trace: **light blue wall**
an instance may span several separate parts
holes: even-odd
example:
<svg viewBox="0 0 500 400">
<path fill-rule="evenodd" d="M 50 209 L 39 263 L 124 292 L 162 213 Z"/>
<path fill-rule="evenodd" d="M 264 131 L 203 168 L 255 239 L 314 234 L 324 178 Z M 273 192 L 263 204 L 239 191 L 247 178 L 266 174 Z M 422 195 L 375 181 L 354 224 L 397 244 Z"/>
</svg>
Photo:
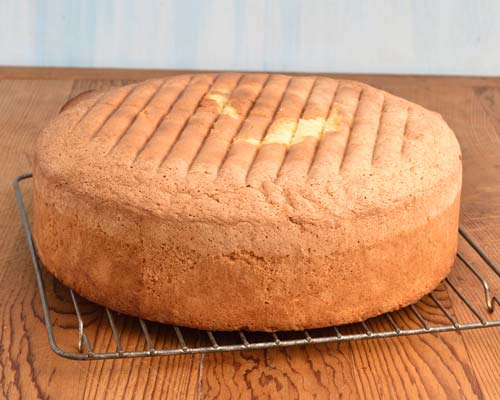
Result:
<svg viewBox="0 0 500 400">
<path fill-rule="evenodd" d="M 327 0 L 94 0 L 0 0 L 0 65 L 77 66 L 148 68 L 230 69 L 353 72 L 486 75 L 500 75 L 500 0 L 389 0 L 385 1 Z"/>
</svg>

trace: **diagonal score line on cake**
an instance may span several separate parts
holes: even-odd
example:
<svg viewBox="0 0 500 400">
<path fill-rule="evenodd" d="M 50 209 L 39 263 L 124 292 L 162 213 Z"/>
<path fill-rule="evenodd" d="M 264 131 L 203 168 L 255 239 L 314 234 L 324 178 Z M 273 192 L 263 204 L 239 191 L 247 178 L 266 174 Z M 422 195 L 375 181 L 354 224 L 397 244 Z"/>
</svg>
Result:
<svg viewBox="0 0 500 400">
<path fill-rule="evenodd" d="M 349 127 L 348 136 L 344 146 L 342 155 L 338 170 L 341 171 L 347 154 L 347 150 L 349 146 L 351 139 L 352 131 L 354 126 L 356 122 L 357 112 L 358 114 L 359 107 L 364 90 L 365 89 L 361 88 L 358 98 L 355 111 L 353 115 L 352 120 Z"/>
<path fill-rule="evenodd" d="M 94 102 L 91 105 L 80 117 L 71 128 L 68 133 L 68 135 L 71 135 L 76 128 L 87 116 L 94 108 L 96 104 L 98 104 L 100 99 L 103 97 L 104 93 L 105 92 L 101 92 L 96 95 Z M 72 98 L 67 100 L 67 102 L 69 102 L 73 99 L 79 96 L 80 95 L 77 95 Z"/>
<path fill-rule="evenodd" d="M 273 181 L 275 182 L 280 175 L 280 173 L 289 153 L 289 149 L 293 142 L 297 132 L 301 119 L 303 119 L 305 110 L 306 110 L 310 100 L 312 94 L 318 82 L 318 78 L 315 77 L 301 111 L 296 123 L 295 124 L 294 130 L 292 134 L 289 139 L 289 141 L 286 147 L 285 153 L 281 161 L 281 164 L 278 169 Z"/>
<path fill-rule="evenodd" d="M 401 147 L 401 152 L 400 154 L 403 159 L 406 153 L 408 144 L 408 137 L 407 139 L 408 133 L 408 127 L 410 119 L 410 115 L 412 108 L 408 105 L 407 112 L 407 117 L 404 128 L 403 133 L 403 139 Z"/>
<path fill-rule="evenodd" d="M 290 136 L 287 148 L 293 143 L 295 136 L 297 132 L 297 128 L 301 119 L 303 119 L 305 110 L 306 110 L 308 105 L 311 98 L 311 96 L 315 89 L 318 82 L 318 78 L 314 78 L 313 84 L 312 84 L 305 101 L 296 124 L 295 123 L 295 128 L 291 136 Z"/>
<path fill-rule="evenodd" d="M 196 156 L 201 142 L 194 146 L 189 142 L 196 138 L 195 134 L 199 131 L 206 135 L 216 119 L 215 115 L 219 115 L 222 111 L 224 104 L 220 105 L 221 89 L 227 89 L 226 83 L 222 83 L 225 79 L 229 79 L 229 75 L 238 76 L 238 80 L 231 84 L 231 89 L 227 92 L 222 92 L 226 100 L 241 78 L 242 74 L 234 74 L 217 74 L 207 90 L 197 103 L 192 113 L 176 136 L 174 141 L 169 148 L 165 156 L 157 167 L 157 171 L 168 167 L 169 163 L 175 163 L 175 160 L 184 160 L 186 154 L 181 154 L 188 149 L 196 147 L 195 153 L 191 155 L 190 163 L 192 163 Z M 202 118 L 207 114 L 212 115 L 211 123 L 200 130 L 200 123 L 195 120 Z M 215 101 L 218 106 L 216 113 L 207 109 L 206 101 Z M 219 97 L 219 102 L 215 99 L 212 97 Z M 188 173 L 187 168 L 184 172 Z"/>
<path fill-rule="evenodd" d="M 98 100 L 88 110 L 71 132 L 73 133 L 77 130 L 81 130 L 81 136 L 86 142 L 90 142 L 98 135 L 100 131 L 107 122 L 118 109 L 127 99 L 134 89 L 135 89 L 136 85 L 130 85 L 128 86 L 118 86 L 110 88 L 107 92 L 104 92 L 100 95 Z M 92 114 L 97 112 L 99 114 L 99 110 L 107 106 L 113 107 L 106 112 L 103 120 L 99 122 L 100 117 L 99 115 L 95 116 L 92 118 Z M 115 105 L 111 99 L 106 98 L 122 89 L 126 89 L 120 95 L 120 100 Z M 86 129 L 80 128 L 90 120 L 98 123 L 95 127 L 90 127 L 90 129 Z"/>
<path fill-rule="evenodd" d="M 217 167 L 216 174 L 218 178 L 221 167 L 224 163 L 229 153 L 232 143 L 237 136 L 240 132 L 245 123 L 247 118 L 251 113 L 255 107 L 265 90 L 271 78 L 272 74 L 267 74 L 266 80 L 264 82 L 262 86 L 249 109 L 241 119 L 240 123 L 237 129 L 234 133 L 226 150 L 222 159 Z"/>
<path fill-rule="evenodd" d="M 372 163 L 373 167 L 386 167 L 395 163 L 399 163 L 401 159 L 401 152 L 403 144 L 403 139 L 408 119 L 408 106 L 394 101 L 391 97 L 386 97 L 385 112 L 381 122 L 380 132 L 374 149 Z"/>
<path fill-rule="evenodd" d="M 317 153 L 310 170 L 308 180 L 314 182 L 329 180 L 333 178 L 339 174 L 339 169 L 348 138 L 352 123 L 357 109 L 360 96 L 361 86 L 353 85 L 348 81 L 339 80 L 339 85 L 334 103 L 334 113 L 332 118 L 328 123 L 327 130 L 318 145 Z"/>
<path fill-rule="evenodd" d="M 380 132 L 382 124 L 382 118 L 383 120 L 386 104 L 386 97 L 384 93 L 382 93 L 383 97 L 381 110 L 378 122 L 377 131 L 376 131 L 374 144 L 371 150 L 372 154 L 371 155 L 371 165 L 373 166 L 374 162 L 375 152 L 377 145 L 379 145 L 380 137 Z"/>
<path fill-rule="evenodd" d="M 67 105 L 74 100 L 80 96 L 84 94 L 95 94 L 94 100 L 91 105 L 82 115 L 77 121 L 73 127 L 73 128 L 81 122 L 99 101 L 103 96 L 105 94 L 103 90 L 98 90 L 95 88 L 91 88 L 81 91 L 79 90 L 76 95 L 73 95 L 73 91 L 76 89 L 78 90 L 78 86 L 77 83 L 81 83 L 83 80 L 75 80 L 72 86 L 71 91 L 67 96 L 65 104 L 60 108 L 59 114 L 63 113 Z M 71 129 L 70 133 L 73 131 Z M 72 107 L 68 108 L 71 109 Z"/>
<path fill-rule="evenodd" d="M 291 140 L 286 157 L 284 161 L 278 176 L 277 183 L 296 182 L 305 182 L 311 165 L 314 160 L 317 145 L 322 132 L 329 122 L 328 118 L 330 107 L 338 85 L 338 81 L 326 78 L 320 78 L 317 84 L 313 89 L 308 104 L 307 104 L 302 117 L 299 121 L 295 135 Z"/>
<path fill-rule="evenodd" d="M 313 154 L 306 174 L 306 178 L 308 178 L 310 174 L 311 170 L 316 158 L 320 144 L 323 139 L 327 125 L 327 124 L 331 117 L 334 113 L 335 102 L 337 98 L 337 95 L 339 91 L 340 83 L 341 82 L 337 81 L 337 85 L 335 86 L 335 90 L 328 108 L 327 116 L 321 132 L 318 139 L 317 139 Z"/>
<path fill-rule="evenodd" d="M 190 169 L 189 173 L 194 175 L 201 173 L 205 175 L 205 179 L 213 180 L 217 178 L 221 165 L 227 154 L 235 135 L 244 127 L 251 109 L 255 106 L 256 100 L 262 92 L 269 79 L 270 74 L 246 74 L 236 88 L 226 104 L 228 111 L 223 110 L 220 120 L 214 123 L 211 134 L 207 136 L 204 146 L 200 150 Z"/>
<path fill-rule="evenodd" d="M 266 127 L 259 141 L 259 144 L 257 150 L 254 155 L 245 173 L 245 184 L 248 184 L 248 178 L 249 174 L 252 169 L 260 151 L 261 145 L 262 145 L 262 141 L 266 136 L 268 132 L 270 127 L 282 105 L 292 81 L 293 77 L 289 77 L 287 84 L 275 109 L 273 111 L 272 117 L 270 118 Z"/>
<path fill-rule="evenodd" d="M 384 97 L 382 91 L 366 88 L 361 98 L 352 130 L 350 136 L 349 145 L 347 146 L 346 153 L 342 167 L 342 173 L 350 173 L 355 171 L 363 176 L 364 173 L 369 171 L 372 167 L 372 155 L 378 132 Z"/>
<path fill-rule="evenodd" d="M 158 171 L 166 160 L 170 154 L 174 146 L 178 139 L 186 128 L 196 113 L 196 111 L 201 103 L 210 91 L 220 75 L 221 74 L 215 74 L 211 82 L 207 88 L 196 103 L 194 107 L 195 112 L 188 117 L 184 120 L 182 126 L 179 130 L 172 143 L 167 149 L 165 153 L 161 158 L 158 164 L 157 163 L 156 171 Z M 151 142 L 154 135 L 148 140 Z M 143 150 L 147 147 L 145 146 Z M 136 156 L 139 157 L 139 154 Z"/>
<path fill-rule="evenodd" d="M 117 104 L 114 107 L 100 125 L 92 134 L 90 138 L 90 141 L 94 140 L 97 135 L 100 131 L 111 118 L 123 104 L 138 87 L 138 85 L 137 84 L 129 86 L 129 89 L 121 101 Z M 97 103 L 94 105 L 102 104 L 104 103 Z"/>
<path fill-rule="evenodd" d="M 212 131 L 214 126 L 219 120 L 222 114 L 224 116 L 224 111 L 234 92 L 239 86 L 241 82 L 246 75 L 241 73 L 239 78 L 235 85 L 228 94 L 224 101 L 224 103 L 219 113 L 208 128 L 204 136 L 202 141 L 199 146 L 187 169 L 187 173 L 189 173 L 196 159 L 205 145 L 207 139 Z"/>
<path fill-rule="evenodd" d="M 271 123 L 291 78 L 283 75 L 273 75 L 254 104 L 252 110 L 246 118 L 238 133 L 233 139 L 224 162 L 220 167 L 219 178 L 237 185 L 246 186 L 246 176 L 261 143 L 261 141 Z"/>
<path fill-rule="evenodd" d="M 138 117 L 151 103 L 160 90 L 169 80 L 163 80 L 161 84 L 156 88 L 145 103 L 138 112 L 137 112 L 121 134 L 117 138 L 107 151 L 105 155 L 109 155 L 127 133 L 131 127 L 136 121 Z"/>
<path fill-rule="evenodd" d="M 258 187 L 267 182 L 275 182 L 288 149 L 290 137 L 293 136 L 298 121 L 306 104 L 310 93 L 315 82 L 315 78 L 309 77 L 294 77 L 291 81 L 290 85 L 280 106 L 277 113 L 260 144 L 259 150 L 255 160 L 249 172 L 247 180 L 250 185 L 254 187 Z"/>
<path fill-rule="evenodd" d="M 135 117 L 114 147 L 110 152 L 113 156 L 117 156 L 128 162 L 130 167 L 133 165 L 138 155 L 153 135 L 165 116 L 169 111 L 180 95 L 186 88 L 188 84 L 192 79 L 192 75 L 185 74 L 178 77 L 180 79 L 173 79 L 167 78 L 157 89 L 146 104 L 140 109 L 136 109 L 136 113 Z"/>
<path fill-rule="evenodd" d="M 134 164 L 141 153 L 146 147 L 153 137 L 162 123 L 170 112 L 174 107 L 190 85 L 194 79 L 194 75 L 191 75 L 188 82 L 186 84 L 179 92 L 168 108 L 164 111 L 160 118 L 153 128 L 151 133 L 144 142 L 140 148 L 139 147 L 131 162 L 131 166 Z"/>
</svg>

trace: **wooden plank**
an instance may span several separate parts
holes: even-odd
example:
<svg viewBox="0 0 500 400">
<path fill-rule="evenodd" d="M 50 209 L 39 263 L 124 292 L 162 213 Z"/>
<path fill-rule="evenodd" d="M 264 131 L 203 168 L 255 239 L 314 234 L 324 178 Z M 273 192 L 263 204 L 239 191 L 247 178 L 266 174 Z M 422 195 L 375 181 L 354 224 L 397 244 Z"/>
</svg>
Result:
<svg viewBox="0 0 500 400">
<path fill-rule="evenodd" d="M 7 256 L 0 263 L 0 286 L 1 322 L 0 341 L 2 345 L 0 355 L 0 375 L 2 379 L 5 398 L 40 398 L 48 393 L 55 366 L 59 361 L 48 349 L 44 326 L 36 309 L 36 291 L 34 277 L 30 264 L 26 243 L 22 238 L 23 233 L 11 186 L 14 177 L 20 173 L 29 169 L 29 156 L 33 139 L 44 124 L 55 115 L 71 88 L 71 82 L 23 81 L 13 82 L 3 80 L 0 84 L 0 136 L 2 152 L 0 159 L 2 208 L 0 206 L 0 253 Z M 60 387 L 60 394 L 70 395 L 73 391 Z"/>
<path fill-rule="evenodd" d="M 43 79 L 70 80 L 123 80 L 140 80 L 156 78 L 185 73 L 201 73 L 207 71 L 199 70 L 190 71 L 186 70 L 138 69 L 103 68 L 45 67 L 34 67 L 0 66 L 0 79 L 32 79 L 36 80 Z M 413 75 L 399 75 L 365 74 L 331 73 L 319 72 L 314 74 L 342 79 L 359 80 L 395 93 L 405 90 L 409 93 L 407 97 L 411 99 L 411 89 L 417 87 L 442 86 L 456 88 L 460 91 L 466 88 L 474 88 L 481 87 L 494 88 L 500 86 L 500 77 L 469 77 L 447 76 Z M 296 72 L 285 72 L 290 75 L 309 75 L 314 73 Z"/>
<path fill-rule="evenodd" d="M 18 67 L 0 66 L 0 79 L 31 79 L 38 80 L 43 79 L 72 80 L 93 80 L 97 81 L 102 80 L 141 80 L 166 76 L 180 73 L 184 73 L 187 71 L 165 70 L 123 69 L 116 69 L 112 68 L 106 69 L 84 68 L 61 68 L 39 67 Z"/>
</svg>

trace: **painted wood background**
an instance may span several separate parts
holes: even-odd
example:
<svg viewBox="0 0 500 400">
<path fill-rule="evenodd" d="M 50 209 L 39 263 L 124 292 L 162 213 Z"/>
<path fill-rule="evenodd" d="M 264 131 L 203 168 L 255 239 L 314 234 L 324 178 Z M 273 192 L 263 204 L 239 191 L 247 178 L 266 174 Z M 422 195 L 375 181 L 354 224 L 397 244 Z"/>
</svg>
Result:
<svg viewBox="0 0 500 400">
<path fill-rule="evenodd" d="M 389 0 L 383 1 L 315 0 L 63 0 L 0 0 L 0 65 L 73 66 L 141 68 L 269 70 L 480 75 L 500 75 L 500 2 L 496 0 Z"/>
</svg>

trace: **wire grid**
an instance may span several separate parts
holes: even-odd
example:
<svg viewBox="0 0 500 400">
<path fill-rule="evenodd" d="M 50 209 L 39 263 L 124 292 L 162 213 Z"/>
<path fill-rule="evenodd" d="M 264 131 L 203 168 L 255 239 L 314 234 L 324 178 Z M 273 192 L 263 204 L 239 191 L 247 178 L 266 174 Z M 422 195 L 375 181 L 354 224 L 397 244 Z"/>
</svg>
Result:
<svg viewBox="0 0 500 400">
<path fill-rule="evenodd" d="M 70 289 L 64 288 L 61 284 L 59 290 L 69 291 L 69 295 L 77 322 L 77 335 L 72 339 L 74 343 L 71 350 L 65 350 L 56 343 L 46 287 L 46 281 L 49 275 L 42 270 L 35 248 L 28 218 L 20 188 L 20 182 L 31 178 L 33 174 L 24 174 L 15 179 L 14 186 L 37 280 L 50 347 L 60 356 L 78 360 L 111 359 L 188 354 L 262 349 L 324 343 L 414 335 L 500 326 L 500 318 L 492 319 L 496 303 L 500 303 L 499 297 L 494 295 L 489 287 L 492 278 L 495 284 L 500 283 L 500 269 L 476 242 L 471 237 L 464 228 L 460 227 L 458 231 L 469 247 L 468 251 L 478 259 L 484 268 L 480 269 L 461 249 L 457 254 L 457 259 L 464 269 L 461 273 L 473 276 L 477 284 L 477 288 L 461 287 L 460 281 L 467 281 L 463 277 L 445 278 L 440 288 L 431 293 L 415 305 L 411 305 L 402 310 L 390 313 L 356 324 L 297 332 L 258 333 L 241 331 L 228 333 L 196 330 L 148 322 L 138 318 L 119 315 L 104 307 L 91 305 L 102 313 L 95 336 L 96 340 L 102 330 L 110 330 L 116 347 L 115 351 L 109 351 L 109 345 L 102 351 L 96 351 L 86 331 L 96 324 L 83 322 L 82 303 L 91 304 L 82 299 Z M 128 349 L 123 344 L 124 327 L 131 324 L 141 327 L 131 331 L 133 336 L 140 336 L 143 343 L 143 349 Z M 470 317 L 467 322 L 460 321 L 453 310 L 445 302 L 454 293 L 465 311 L 460 312 L 462 318 L 466 314 Z M 161 332 L 163 336 L 163 344 L 158 345 Z M 479 305 L 475 304 L 478 298 L 482 298 Z"/>
</svg>

